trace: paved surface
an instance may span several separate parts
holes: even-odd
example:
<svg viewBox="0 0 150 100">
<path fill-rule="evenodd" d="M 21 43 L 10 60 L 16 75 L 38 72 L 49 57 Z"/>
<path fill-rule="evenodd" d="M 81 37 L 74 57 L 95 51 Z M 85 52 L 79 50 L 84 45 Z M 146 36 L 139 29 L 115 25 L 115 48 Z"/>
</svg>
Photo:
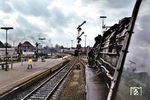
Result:
<svg viewBox="0 0 150 100">
<path fill-rule="evenodd" d="M 107 87 L 101 79 L 99 78 L 98 77 L 93 69 L 90 68 L 86 66 L 86 73 L 85 71 L 86 77 L 86 83 L 87 95 L 86 99 L 87 97 L 87 100 L 107 100 L 108 87 L 107 89 Z"/>
<path fill-rule="evenodd" d="M 31 69 L 27 69 L 27 62 L 23 62 L 23 64 L 19 63 L 17 63 L 13 64 L 13 69 L 9 69 L 8 71 L 0 70 L 0 94 L 1 94 L 10 89 L 11 89 L 16 86 L 16 85 L 21 83 L 37 75 L 43 71 L 44 71 L 66 60 L 64 59 L 47 59 L 46 62 L 41 62 L 40 60 L 37 62 L 33 62 L 33 68 Z M 95 71 L 92 69 L 86 66 L 85 72 L 86 76 L 86 84 L 87 96 L 87 100 L 106 100 L 107 93 L 108 89 L 107 87 L 101 79 L 97 77 Z"/>
<path fill-rule="evenodd" d="M 40 60 L 37 62 L 33 62 L 33 68 L 31 69 L 27 69 L 27 62 L 23 62 L 23 64 L 19 63 L 14 63 L 13 65 L 13 69 L 9 69 L 8 71 L 0 70 L 0 94 L 1 94 L 6 91 L 16 86 L 16 85 L 21 83 L 37 75 L 43 71 L 44 71 L 66 60 L 61 58 L 60 58 L 58 59 L 46 59 L 46 62 L 41 62 L 41 60 Z"/>
</svg>

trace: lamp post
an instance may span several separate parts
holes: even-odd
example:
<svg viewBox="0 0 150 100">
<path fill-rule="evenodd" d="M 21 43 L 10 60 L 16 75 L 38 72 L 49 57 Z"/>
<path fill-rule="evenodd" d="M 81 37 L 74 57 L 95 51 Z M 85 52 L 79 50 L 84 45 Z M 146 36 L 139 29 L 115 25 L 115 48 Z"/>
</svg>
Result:
<svg viewBox="0 0 150 100">
<path fill-rule="evenodd" d="M 106 20 L 107 16 L 100 16 L 100 17 L 102 20 L 102 29 L 104 33 L 109 27 L 110 29 L 110 26 L 106 26 L 104 20 L 105 18 Z"/>
<path fill-rule="evenodd" d="M 42 45 L 42 41 L 47 39 L 45 38 L 39 38 L 39 39 L 41 42 L 41 47 Z M 42 46 L 41 49 L 41 53 L 43 53 L 42 50 Z M 43 51 L 44 51 L 44 50 L 43 49 Z"/>
<path fill-rule="evenodd" d="M 73 48 L 73 40 L 71 40 L 71 48 Z"/>
<path fill-rule="evenodd" d="M 100 17 L 102 20 L 102 29 L 104 29 L 105 28 L 104 19 L 108 17 L 106 16 L 100 16 Z"/>
<path fill-rule="evenodd" d="M 43 40 L 46 40 L 46 38 L 39 38 L 40 41 L 41 39 L 41 44 Z"/>
<path fill-rule="evenodd" d="M 36 61 L 38 61 L 38 49 L 39 43 L 37 42 L 35 43 L 36 47 Z"/>
<path fill-rule="evenodd" d="M 13 27 L 2 27 L 0 28 L 6 30 L 6 40 L 5 53 L 6 57 L 5 60 L 6 64 L 5 71 L 8 71 L 8 68 L 9 66 L 7 62 L 7 54 L 8 56 L 7 47 L 8 46 L 7 39 L 7 31 L 11 29 L 13 29 Z"/>
<path fill-rule="evenodd" d="M 39 38 L 40 42 L 41 40 L 41 44 L 42 46 L 42 41 L 47 39 L 45 38 Z"/>
</svg>

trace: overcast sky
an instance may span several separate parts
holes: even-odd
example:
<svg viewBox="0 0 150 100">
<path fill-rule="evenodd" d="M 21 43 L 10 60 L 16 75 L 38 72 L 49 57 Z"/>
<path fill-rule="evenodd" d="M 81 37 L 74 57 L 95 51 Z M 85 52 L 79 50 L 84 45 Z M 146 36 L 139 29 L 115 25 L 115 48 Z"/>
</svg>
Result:
<svg viewBox="0 0 150 100">
<path fill-rule="evenodd" d="M 106 23 L 106 25 L 110 26 L 118 22 L 122 18 L 127 16 L 131 16 L 132 11 L 134 6 L 135 0 L 0 0 L 0 26 L 10 26 L 14 27 L 14 29 L 9 31 L 8 36 L 8 38 L 11 45 L 13 42 L 16 44 L 19 42 L 23 42 L 26 40 L 30 41 L 34 43 L 39 40 L 38 39 L 39 37 L 43 37 L 47 39 L 45 41 L 49 46 L 50 40 L 53 45 L 57 44 L 66 46 L 70 47 L 71 45 L 71 40 L 74 40 L 74 45 L 75 47 L 77 32 L 77 26 L 83 22 L 85 19 L 87 22 L 82 28 L 85 33 L 87 36 L 87 45 L 89 45 L 93 46 L 94 42 L 94 37 L 95 37 L 102 32 L 101 27 L 101 20 L 99 17 L 103 15 L 107 16 Z M 0 40 L 4 42 L 5 42 L 5 32 L 4 30 L 0 30 Z M 84 36 L 82 36 L 82 46 L 84 46 Z"/>
</svg>

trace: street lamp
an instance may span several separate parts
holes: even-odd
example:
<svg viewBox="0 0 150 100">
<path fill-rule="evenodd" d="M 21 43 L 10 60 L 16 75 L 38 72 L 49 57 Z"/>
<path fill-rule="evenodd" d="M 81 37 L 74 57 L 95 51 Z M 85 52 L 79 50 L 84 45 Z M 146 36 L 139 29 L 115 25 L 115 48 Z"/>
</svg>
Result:
<svg viewBox="0 0 150 100">
<path fill-rule="evenodd" d="M 8 56 L 7 49 L 8 44 L 7 41 L 7 31 L 11 29 L 13 29 L 13 27 L 2 27 L 0 28 L 6 30 L 6 44 L 5 51 L 6 59 L 5 57 L 6 63 L 5 71 L 7 71 L 9 66 L 7 62 L 7 54 Z"/>
<path fill-rule="evenodd" d="M 106 26 L 104 22 L 104 18 L 105 19 L 108 17 L 106 16 L 100 16 L 100 17 L 102 20 L 102 28 L 104 33 L 109 27 L 110 29 L 110 26 Z M 104 29 L 105 29 L 105 30 L 104 31 Z"/>
<path fill-rule="evenodd" d="M 46 40 L 46 38 L 40 38 L 38 39 L 41 40 L 42 43 L 42 40 Z"/>
<path fill-rule="evenodd" d="M 105 28 L 104 19 L 108 17 L 106 16 L 100 16 L 100 17 L 102 20 L 102 29 L 104 29 Z"/>
<path fill-rule="evenodd" d="M 45 38 L 39 38 L 40 41 L 41 39 L 41 47 L 42 45 L 42 41 L 47 39 Z M 41 49 L 41 53 L 44 53 L 42 51 L 42 47 Z"/>
<path fill-rule="evenodd" d="M 40 42 L 41 40 L 41 44 L 42 46 L 42 41 L 47 39 L 45 38 L 39 38 Z"/>
<path fill-rule="evenodd" d="M 35 43 L 36 47 L 36 53 L 35 51 L 36 58 L 36 62 L 38 59 L 38 49 L 39 43 L 37 42 Z"/>
<path fill-rule="evenodd" d="M 73 40 L 71 40 L 71 48 L 73 48 Z"/>
</svg>

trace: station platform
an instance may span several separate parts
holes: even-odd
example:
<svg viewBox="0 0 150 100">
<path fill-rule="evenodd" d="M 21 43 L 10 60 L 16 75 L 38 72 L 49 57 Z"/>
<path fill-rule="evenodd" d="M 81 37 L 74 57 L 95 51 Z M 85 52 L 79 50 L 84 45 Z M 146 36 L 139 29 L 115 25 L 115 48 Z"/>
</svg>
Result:
<svg viewBox="0 0 150 100">
<path fill-rule="evenodd" d="M 0 69 L 0 95 L 1 95 L 7 91 L 11 90 L 17 86 L 18 85 L 22 83 L 23 83 L 28 80 L 45 71 L 51 68 L 53 68 L 53 67 L 63 63 L 66 59 L 60 58 L 58 59 L 46 59 L 46 61 L 45 62 L 41 62 L 41 60 L 37 61 L 38 62 L 33 62 L 33 66 L 32 69 L 27 69 L 27 62 L 22 62 L 24 63 L 18 62 L 20 63 L 15 63 L 14 62 L 13 67 L 11 70 L 9 67 L 8 71 L 7 71 Z"/>
<path fill-rule="evenodd" d="M 105 83 L 96 75 L 96 71 L 92 68 L 89 68 L 87 65 L 85 69 L 86 81 L 86 94 L 87 92 L 86 99 L 89 100 L 107 100 L 107 97 L 108 89 Z"/>
</svg>

